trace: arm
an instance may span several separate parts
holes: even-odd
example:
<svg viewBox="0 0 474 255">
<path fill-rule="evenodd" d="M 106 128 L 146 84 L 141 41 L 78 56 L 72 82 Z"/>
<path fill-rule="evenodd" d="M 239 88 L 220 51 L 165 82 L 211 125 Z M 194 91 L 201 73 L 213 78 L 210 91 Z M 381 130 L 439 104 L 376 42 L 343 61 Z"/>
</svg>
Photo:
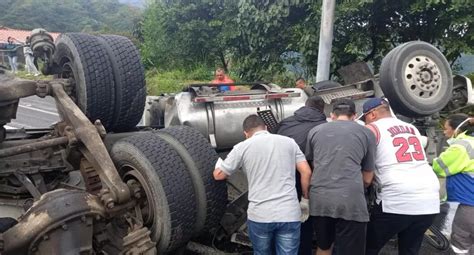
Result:
<svg viewBox="0 0 474 255">
<path fill-rule="evenodd" d="M 363 160 L 361 165 L 362 171 L 362 176 L 364 187 L 367 187 L 371 185 L 374 177 L 374 169 L 376 168 L 375 163 L 376 147 L 377 149 L 378 140 L 376 140 L 380 138 L 378 130 L 376 126 L 374 125 L 368 125 L 367 127 L 373 132 L 366 132 L 368 133 L 368 137 L 367 149 L 366 154 Z"/>
<path fill-rule="evenodd" d="M 309 190 L 311 175 L 312 173 L 309 164 L 306 162 L 308 161 L 301 161 L 296 164 L 296 168 L 298 172 L 299 172 L 301 177 L 300 180 L 302 189 L 302 193 L 304 198 L 308 199 Z"/>
<path fill-rule="evenodd" d="M 456 174 L 460 173 L 467 167 L 470 160 L 469 156 L 465 148 L 461 145 L 457 144 L 452 144 L 446 151 L 442 152 L 438 158 L 434 159 L 433 164 L 433 169 L 436 174 L 440 177 L 445 177 Z"/>
<path fill-rule="evenodd" d="M 216 167 L 214 171 L 213 172 L 213 176 L 215 180 L 224 180 L 226 179 L 236 171 L 240 168 L 242 167 L 242 155 L 240 152 L 239 147 L 237 144 L 232 151 L 228 154 L 226 158 L 220 165 L 216 165 Z"/>
<path fill-rule="evenodd" d="M 374 174 L 374 172 L 372 171 L 362 171 L 362 172 L 364 187 L 366 187 L 366 188 L 370 186 L 373 180 Z"/>
</svg>

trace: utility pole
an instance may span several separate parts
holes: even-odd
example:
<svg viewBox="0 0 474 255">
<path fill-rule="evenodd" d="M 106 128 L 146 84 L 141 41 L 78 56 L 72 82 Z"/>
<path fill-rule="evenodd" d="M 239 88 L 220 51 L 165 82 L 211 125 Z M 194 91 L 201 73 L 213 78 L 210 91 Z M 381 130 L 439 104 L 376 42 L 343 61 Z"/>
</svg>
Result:
<svg viewBox="0 0 474 255">
<path fill-rule="evenodd" d="M 316 82 L 324 81 L 329 79 L 331 57 L 332 43 L 333 39 L 334 21 L 335 4 L 336 0 L 322 0 L 322 11 L 320 29 L 317 69 Z"/>
</svg>

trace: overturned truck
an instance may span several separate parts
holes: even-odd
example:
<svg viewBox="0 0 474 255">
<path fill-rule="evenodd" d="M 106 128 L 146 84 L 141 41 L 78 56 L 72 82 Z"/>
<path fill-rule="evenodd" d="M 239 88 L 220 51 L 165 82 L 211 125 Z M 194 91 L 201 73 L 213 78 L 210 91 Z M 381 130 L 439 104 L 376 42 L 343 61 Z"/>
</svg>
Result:
<svg viewBox="0 0 474 255">
<path fill-rule="evenodd" d="M 212 172 L 219 153 L 225 154 L 233 145 L 242 140 L 241 121 L 247 115 L 257 113 L 264 117 L 271 128 L 276 128 L 279 120 L 289 116 L 304 103 L 307 97 L 302 90 L 294 89 L 283 89 L 273 84 L 254 83 L 238 91 L 220 92 L 218 88 L 204 84 L 189 85 L 183 93 L 146 99 L 144 72 L 137 50 L 128 38 L 112 35 L 91 35 L 79 33 L 62 34 L 55 43 L 45 30 L 34 30 L 31 37 L 32 50 L 44 61 L 43 74 L 54 74 L 55 79 L 34 81 L 17 79 L 0 68 L 0 241 L 0 254 L 149 254 L 178 253 L 186 247 L 200 253 L 218 253 L 217 247 L 230 252 L 249 251 L 245 228 L 246 191 L 245 178 L 237 175 L 227 183 L 213 181 Z M 322 96 L 329 107 L 333 100 L 341 97 L 357 99 L 359 107 L 366 97 L 385 94 L 398 114 L 414 121 L 429 138 L 428 149 L 435 156 L 438 142 L 435 127 L 439 112 L 457 110 L 473 102 L 472 89 L 469 79 L 459 76 L 453 78 L 445 58 L 433 46 L 415 41 L 396 47 L 384 60 L 379 77 L 371 75 L 351 81 L 346 85 L 315 87 L 316 93 Z M 20 98 L 33 96 L 54 97 L 61 120 L 48 129 L 20 130 L 7 130 L 3 127 L 15 118 Z M 148 127 L 136 128 L 147 105 L 143 120 Z M 347 73 L 365 73 L 346 69 Z"/>
<path fill-rule="evenodd" d="M 193 238 L 214 233 L 226 208 L 227 196 L 225 183 L 213 181 L 211 172 L 218 155 L 203 136 L 193 129 L 184 127 L 174 127 L 157 131 L 138 131 L 135 127 L 140 120 L 145 103 L 146 92 L 143 69 L 137 50 L 130 40 L 124 37 L 112 35 L 97 36 L 75 33 L 61 35 L 54 44 L 52 39 L 44 30 L 35 30 L 31 37 L 32 48 L 44 61 L 43 74 L 54 74 L 55 79 L 34 81 L 18 79 L 10 75 L 4 70 L 0 70 L 0 178 L 1 222 L 0 254 L 152 254 L 173 252 L 184 246 Z M 24 130 L 7 130 L 3 127 L 14 118 L 21 98 L 35 95 L 41 97 L 54 97 L 61 120 L 48 129 Z"/>
</svg>

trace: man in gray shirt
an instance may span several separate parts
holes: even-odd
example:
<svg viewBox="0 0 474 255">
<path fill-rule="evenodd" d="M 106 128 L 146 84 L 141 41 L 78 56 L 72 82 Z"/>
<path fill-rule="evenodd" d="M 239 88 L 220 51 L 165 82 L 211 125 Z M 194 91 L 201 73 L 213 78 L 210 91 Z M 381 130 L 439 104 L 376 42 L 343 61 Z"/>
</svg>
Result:
<svg viewBox="0 0 474 255">
<path fill-rule="evenodd" d="M 247 176 L 249 187 L 248 199 L 249 205 L 247 213 L 248 217 L 247 225 L 255 254 L 271 254 L 273 249 L 278 254 L 297 254 L 299 245 L 301 212 L 295 187 L 295 166 L 300 174 L 303 193 L 303 197 L 308 198 L 308 192 L 311 170 L 303 154 L 294 140 L 287 137 L 268 133 L 262 119 L 256 115 L 250 115 L 244 120 L 243 127 L 246 140 L 236 145 L 226 158 L 214 171 L 214 179 L 223 180 L 241 168 Z"/>
<path fill-rule="evenodd" d="M 364 186 L 368 186 L 372 182 L 375 165 L 374 161 L 376 142 L 374 134 L 369 130 L 353 121 L 355 116 L 355 105 L 350 99 L 340 99 L 333 104 L 333 110 L 331 114 L 332 122 L 320 125 L 309 131 L 306 152 L 306 157 L 313 162 L 313 174 L 310 189 L 310 213 L 313 217 L 313 226 L 315 230 L 318 247 L 317 255 L 331 254 L 334 243 L 337 243 L 335 250 L 337 255 L 363 255 L 365 251 L 366 226 L 369 219 L 368 211 L 364 193 Z"/>
</svg>

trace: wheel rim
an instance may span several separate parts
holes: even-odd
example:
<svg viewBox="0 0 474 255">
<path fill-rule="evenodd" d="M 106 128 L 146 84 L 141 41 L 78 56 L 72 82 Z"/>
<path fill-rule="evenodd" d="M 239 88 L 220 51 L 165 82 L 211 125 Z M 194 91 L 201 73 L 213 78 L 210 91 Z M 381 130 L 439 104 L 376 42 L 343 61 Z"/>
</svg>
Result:
<svg viewBox="0 0 474 255">
<path fill-rule="evenodd" d="M 155 203 L 153 199 L 148 199 L 153 197 L 151 190 L 142 174 L 133 167 L 129 165 L 125 165 L 121 168 L 125 173 L 123 177 L 125 183 L 131 180 L 136 181 L 139 185 L 141 189 L 145 194 L 138 198 L 139 204 L 142 214 L 143 222 L 145 226 L 149 226 L 153 223 L 155 215 L 154 214 L 154 208 L 156 208 Z"/>
<path fill-rule="evenodd" d="M 433 60 L 426 56 L 415 56 L 406 63 L 405 70 L 404 83 L 410 96 L 419 99 L 430 99 L 435 97 L 439 94 L 441 87 L 441 73 L 439 68 Z"/>
<path fill-rule="evenodd" d="M 66 93 L 71 97 L 74 102 L 77 102 L 75 86 L 75 77 L 73 69 L 72 61 L 68 58 L 66 57 L 62 59 L 61 60 L 61 73 L 59 73 L 59 78 L 64 79 L 68 79 L 72 81 L 70 85 L 66 90 Z"/>
</svg>

